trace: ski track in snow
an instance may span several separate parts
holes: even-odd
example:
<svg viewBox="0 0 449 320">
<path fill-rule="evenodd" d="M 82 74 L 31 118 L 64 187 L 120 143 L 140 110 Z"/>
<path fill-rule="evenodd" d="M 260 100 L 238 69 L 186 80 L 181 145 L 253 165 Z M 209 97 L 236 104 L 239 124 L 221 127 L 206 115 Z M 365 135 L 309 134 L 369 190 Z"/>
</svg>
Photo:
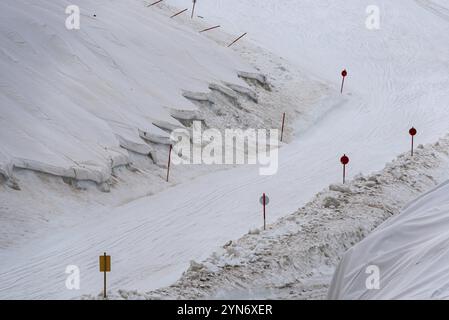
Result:
<svg viewBox="0 0 449 320">
<path fill-rule="evenodd" d="M 330 110 L 324 117 L 317 118 L 313 126 L 297 135 L 296 140 L 281 150 L 278 174 L 270 177 L 259 176 L 257 168 L 238 168 L 232 171 L 215 173 L 111 210 L 109 219 L 93 219 L 69 230 L 65 230 L 13 251 L 0 252 L 2 263 L 0 270 L 0 297 L 7 298 L 67 298 L 100 291 L 102 275 L 97 271 L 97 255 L 105 250 L 113 256 L 113 272 L 109 277 L 112 290 L 124 289 L 151 290 L 173 283 L 187 267 L 190 260 L 201 261 L 208 258 L 211 252 L 230 239 L 235 239 L 261 224 L 259 197 L 265 191 L 271 200 L 268 212 L 269 224 L 302 206 L 325 186 L 341 180 L 341 169 L 338 159 L 344 152 L 350 156 L 349 176 L 378 170 L 409 147 L 408 129 L 413 125 L 419 130 L 418 143 L 434 142 L 449 131 L 449 114 L 447 110 L 449 81 L 448 76 L 449 36 L 446 25 L 413 1 L 378 1 L 383 13 L 381 30 L 371 31 L 364 28 L 365 10 L 370 1 L 326 0 L 305 2 L 283 1 L 273 16 L 263 9 L 269 0 L 259 0 L 262 9 L 257 10 L 253 0 L 229 0 L 221 3 L 221 10 L 215 11 L 211 0 L 198 8 L 198 13 L 209 18 L 204 23 L 217 21 L 236 30 L 249 32 L 248 40 L 286 58 L 339 90 L 340 72 L 344 67 L 350 71 L 342 102 L 335 99 L 324 101 Z M 69 264 L 80 265 L 82 274 L 82 292 L 72 292 L 65 289 L 65 267 Z M 381 218 L 362 227 L 371 230 Z M 172 0 L 181 7 L 189 1 Z M 407 200 L 418 194 L 417 190 L 407 196 Z M 344 246 L 335 250 L 342 253 Z M 394 209 L 399 210 L 402 200 Z"/>
<path fill-rule="evenodd" d="M 224 246 L 202 262 L 192 261 L 190 267 L 176 283 L 169 287 L 146 293 L 135 291 L 122 290 L 110 292 L 109 299 L 324 299 L 335 267 L 346 250 L 361 240 L 382 222 L 399 213 L 403 206 L 424 192 L 428 191 L 449 178 L 449 135 L 432 145 L 419 146 L 412 158 L 409 153 L 400 156 L 381 171 L 368 176 L 359 176 L 347 184 L 333 184 L 296 212 L 283 218 L 269 226 L 267 232 L 258 229 L 250 230 L 249 234 L 238 240 Z M 363 272 L 360 277 L 359 286 L 363 286 L 366 277 Z M 101 298 L 86 295 L 84 299 Z M 358 274 L 356 269 L 352 274 Z"/>
</svg>

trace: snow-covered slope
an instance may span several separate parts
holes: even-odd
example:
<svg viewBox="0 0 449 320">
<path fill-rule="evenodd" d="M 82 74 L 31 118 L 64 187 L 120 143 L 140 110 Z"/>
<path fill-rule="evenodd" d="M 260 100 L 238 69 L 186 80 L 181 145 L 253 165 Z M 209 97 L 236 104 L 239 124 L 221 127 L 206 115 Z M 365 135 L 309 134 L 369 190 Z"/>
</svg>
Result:
<svg viewBox="0 0 449 320">
<path fill-rule="evenodd" d="M 139 135 L 145 134 L 146 139 L 158 142 L 167 140 L 168 133 L 153 124 L 167 122 L 177 126 L 182 126 L 172 115 L 171 110 L 195 110 L 195 106 L 182 96 L 183 90 L 206 92 L 210 83 L 230 82 L 246 86 L 237 75 L 237 71 L 253 71 L 230 51 L 216 45 L 192 30 L 182 27 L 157 11 L 146 7 L 145 2 L 137 0 L 116 1 L 96 0 L 81 0 L 76 3 L 81 8 L 81 30 L 69 30 L 65 28 L 66 8 L 72 1 L 32 0 L 5 0 L 0 2 L 0 71 L 2 75 L 0 86 L 0 174 L 9 177 L 12 173 L 12 167 L 31 169 L 57 175 L 101 183 L 110 178 L 111 168 L 128 163 L 127 150 L 147 155 L 153 150 Z"/>
<path fill-rule="evenodd" d="M 333 184 L 318 194 L 302 208 L 270 225 L 267 231 L 254 229 L 240 239 L 229 242 L 201 262 L 192 261 L 189 268 L 175 284 L 150 292 L 120 290 L 111 294 L 118 299 L 205 299 L 209 298 L 232 299 L 325 299 L 336 266 L 347 249 L 367 236 L 373 229 L 384 221 L 399 213 L 404 205 L 421 194 L 431 189 L 449 177 L 449 135 L 434 144 L 420 146 L 412 158 L 409 153 L 401 155 L 382 170 L 367 176 L 360 175 L 346 184 Z M 391 252 L 388 270 L 397 276 L 407 278 L 420 273 L 415 273 L 413 267 L 403 266 L 402 260 L 412 258 L 418 243 L 422 243 L 423 237 L 431 238 L 435 235 L 425 225 L 421 231 L 419 222 L 415 218 L 413 225 L 407 223 L 404 229 L 399 229 L 399 221 L 404 222 L 401 214 L 391 231 L 391 237 L 383 238 L 385 233 L 374 236 L 375 242 L 383 246 L 372 246 L 379 251 L 391 248 L 392 239 L 398 240 Z M 352 261 L 349 253 L 343 263 L 342 272 L 338 274 L 342 287 L 333 290 L 345 297 L 356 298 L 352 274 L 364 280 L 367 274 L 356 269 L 365 267 L 368 261 L 384 260 L 384 255 L 374 250 L 364 241 L 356 247 L 354 257 L 365 259 Z M 403 258 L 400 243 L 410 249 Z M 381 297 L 387 296 L 393 285 L 388 285 Z M 430 224 L 447 218 L 442 216 L 437 219 L 429 220 Z M 434 279 L 430 271 L 420 284 L 429 278 Z M 419 253 L 421 248 L 430 248 L 424 244 L 415 251 Z M 436 269 L 443 269 L 447 266 L 442 263 Z M 447 230 L 447 222 L 439 228 Z M 372 243 L 373 236 L 369 236 L 366 240 Z M 428 287 L 439 288 L 432 282 Z M 406 236 L 403 243 L 401 237 L 405 231 Z M 400 265 L 394 263 L 396 257 Z M 382 279 L 386 276 L 382 270 Z"/>
<path fill-rule="evenodd" d="M 412 124 L 418 128 L 420 142 L 434 142 L 449 130 L 449 114 L 446 107 L 449 94 L 446 89 L 449 85 L 447 56 L 449 55 L 448 32 L 449 20 L 444 18 L 449 6 L 446 1 L 424 0 L 380 0 L 375 2 L 368 0 L 308 0 L 304 1 L 288 0 L 278 1 L 227 0 L 198 1 L 197 10 L 198 15 L 205 16 L 209 24 L 219 23 L 236 34 L 248 32 L 248 39 L 294 62 L 304 70 L 328 80 L 336 90 L 340 90 L 341 72 L 345 67 L 350 72 L 345 85 L 348 102 L 343 108 L 330 115 L 319 125 L 320 136 L 315 138 L 324 142 L 332 141 L 339 153 L 351 152 L 356 170 L 367 169 L 373 165 L 379 168 L 403 149 L 407 138 L 405 133 Z M 380 30 L 369 30 L 365 25 L 368 15 L 365 9 L 374 4 L 380 8 Z M 190 0 L 166 0 L 180 7 L 188 7 Z M 311 153 L 307 150 L 310 159 Z"/>
<path fill-rule="evenodd" d="M 248 230 L 248 225 L 259 225 L 258 201 L 256 212 L 243 207 L 241 211 L 224 216 L 222 210 L 217 211 L 217 220 L 210 216 L 215 202 L 220 200 L 220 191 L 211 192 L 211 182 L 225 183 L 224 190 L 245 182 L 246 178 L 243 174 L 241 182 L 234 181 L 227 171 L 216 175 L 198 178 L 199 174 L 214 167 L 199 169 L 195 166 L 173 166 L 169 184 L 165 182 L 165 163 L 168 147 L 161 145 L 164 165 L 150 165 L 148 159 L 129 152 L 133 165 L 116 168 L 106 190 L 111 193 L 99 192 L 92 183 L 75 181 L 15 168 L 14 175 L 19 191 L 6 186 L 0 178 L 0 258 L 3 262 L 0 267 L 0 295 L 5 298 L 70 298 L 97 291 L 97 274 L 92 258 L 105 250 L 114 256 L 114 269 L 122 275 L 110 281 L 112 287 L 132 289 L 139 285 L 139 289 L 155 288 L 173 283 L 184 270 L 190 259 L 207 254 L 230 237 L 238 237 Z M 208 98 L 216 98 L 215 108 L 200 106 L 199 109 L 208 115 L 207 124 L 220 128 L 226 126 L 239 127 L 279 127 L 283 111 L 290 115 L 285 137 L 291 137 L 292 118 L 318 102 L 322 111 L 331 106 L 328 87 L 306 77 L 289 63 L 253 46 L 242 45 L 244 58 L 267 74 L 273 89 L 269 90 L 256 86 L 250 86 L 235 77 L 242 70 L 251 70 L 250 66 L 240 62 L 237 55 L 227 48 L 224 54 L 236 59 L 234 69 L 230 68 L 229 80 L 223 80 L 244 86 L 252 96 L 256 93 L 258 104 L 242 94 L 233 93 L 237 97 L 235 105 L 223 105 L 222 100 L 227 98 L 220 95 L 211 83 L 220 84 L 221 79 L 208 76 L 204 82 L 206 88 L 195 88 L 189 79 L 179 80 L 192 92 L 207 92 Z M 168 20 L 170 12 L 162 6 L 152 7 L 153 15 L 180 31 L 173 35 L 173 43 L 179 43 L 187 35 L 192 35 L 192 41 L 205 44 L 204 50 L 218 51 L 212 60 L 220 76 L 226 62 L 216 42 L 207 39 L 197 40 L 199 25 L 192 25 L 191 20 Z M 82 291 L 69 291 L 64 284 L 66 275 L 62 272 L 68 264 L 78 265 L 82 272 Z M 175 57 L 184 53 L 172 52 L 171 41 L 160 48 L 161 54 Z M 258 168 L 242 167 L 236 176 L 251 170 L 251 176 L 259 180 Z M 158 197 L 155 203 L 143 208 L 141 204 L 153 195 Z M 197 64 L 186 64 L 186 74 L 196 73 Z M 170 74 L 171 64 L 165 61 L 160 67 Z M 301 116 L 303 123 L 313 124 L 314 115 L 307 119 Z M 172 94 L 175 100 L 177 93 L 186 94 L 176 87 Z M 36 268 L 23 267 L 32 259 Z M 124 42 L 131 37 L 127 34 L 120 34 Z M 162 190 L 171 186 L 173 191 L 163 194 Z M 216 222 L 220 220 L 226 221 L 222 229 Z M 211 201 L 211 207 L 204 205 L 204 200 Z M 129 54 L 133 56 L 135 49 L 131 46 Z M 273 220 L 279 215 L 272 214 L 269 218 Z M 215 109 L 223 116 L 213 115 Z M 258 199 L 259 191 L 255 189 L 254 193 Z M 131 17 L 140 12 L 129 12 Z M 95 11 L 98 19 L 103 15 Z M 151 85 L 159 85 L 155 79 Z M 143 197 L 142 201 L 131 201 Z M 223 33 L 226 38 L 234 37 Z"/>
<path fill-rule="evenodd" d="M 82 293 L 96 291 L 101 280 L 96 264 L 98 252 L 109 251 L 114 257 L 117 268 L 111 280 L 113 288 L 136 289 L 153 289 L 173 282 L 187 266 L 190 259 L 201 260 L 207 258 L 212 251 L 230 239 L 239 237 L 249 229 L 261 224 L 259 197 L 265 191 L 271 199 L 268 214 L 269 223 L 296 210 L 327 185 L 341 181 L 341 167 L 338 159 L 344 152 L 350 156 L 349 176 L 381 169 L 384 164 L 409 148 L 408 130 L 413 124 L 418 130 L 417 143 L 434 142 L 448 131 L 449 73 L 449 42 L 448 25 L 441 10 L 434 6 L 428 11 L 431 1 L 379 0 L 382 20 L 380 30 L 369 30 L 365 28 L 366 7 L 373 3 L 365 0 L 324 0 L 296 1 L 248 0 L 204 1 L 198 0 L 197 13 L 204 16 L 204 25 L 218 24 L 237 35 L 249 31 L 247 38 L 310 72 L 310 77 L 326 81 L 336 93 L 325 97 L 320 102 L 327 114 L 315 117 L 312 127 L 302 131 L 298 123 L 298 138 L 280 152 L 279 173 L 270 177 L 261 177 L 256 167 L 243 167 L 227 172 L 215 173 L 175 187 L 150 197 L 143 198 L 104 213 L 97 218 L 89 219 L 69 231 L 63 229 L 20 248 L 1 252 L 2 264 L 0 272 L 3 286 L 2 297 L 73 297 Z M 136 7 L 130 16 L 110 22 L 96 41 L 105 41 L 117 22 L 143 19 L 142 24 L 151 23 L 141 3 L 135 7 L 129 2 L 120 2 L 120 13 L 105 6 L 96 7 L 97 18 L 88 23 L 104 19 L 104 15 L 121 14 Z M 67 264 L 79 264 L 83 271 L 83 292 L 68 292 L 64 286 L 65 275 L 62 271 Z M 113 59 L 134 66 L 131 73 L 124 72 L 129 78 L 144 74 L 139 82 L 151 96 L 160 94 L 161 88 L 153 92 L 142 64 L 134 64 L 136 59 L 125 59 L 119 55 Z M 123 35 L 114 42 L 130 41 L 138 47 L 142 40 L 133 38 L 135 33 L 144 37 L 149 31 L 146 26 Z M 130 88 L 125 86 L 127 94 L 106 101 L 110 104 L 117 100 L 139 102 L 141 95 L 129 93 Z M 345 67 L 349 72 L 344 96 L 339 94 L 340 72 Z M 220 57 L 219 64 L 226 66 L 216 81 L 235 76 Z M 190 8 L 191 1 L 172 0 L 167 2 Z M 103 51 L 98 52 L 86 41 L 92 56 L 106 56 Z M 203 43 L 198 36 L 185 29 L 195 43 Z M 191 76 L 182 81 L 200 86 Z M 112 67 L 98 79 L 106 81 Z M 101 85 L 102 81 L 88 82 L 88 87 Z M 308 91 L 308 86 L 298 86 L 297 91 Z M 172 85 L 179 90 L 184 89 L 173 80 Z M 122 52 L 116 43 L 113 52 Z M 183 51 L 174 53 L 174 57 L 183 56 Z M 101 62 L 114 65 L 110 58 Z M 152 65 L 152 70 L 159 70 L 160 66 Z M 173 59 L 162 63 L 173 65 Z M 153 48 L 150 44 L 144 53 Z M 76 143 L 77 149 L 84 144 Z M 253 54 L 249 49 L 244 54 Z"/>
<path fill-rule="evenodd" d="M 344 256 L 335 273 L 329 293 L 329 298 L 334 299 L 449 299 L 449 282 L 447 278 L 449 262 L 449 181 L 448 181 L 409 204 L 400 214 L 384 223 L 365 239 L 347 252 Z M 372 265 L 377 266 L 379 271 L 379 288 L 375 290 L 369 290 L 366 284 L 372 274 L 366 272 L 367 268 Z"/>
</svg>

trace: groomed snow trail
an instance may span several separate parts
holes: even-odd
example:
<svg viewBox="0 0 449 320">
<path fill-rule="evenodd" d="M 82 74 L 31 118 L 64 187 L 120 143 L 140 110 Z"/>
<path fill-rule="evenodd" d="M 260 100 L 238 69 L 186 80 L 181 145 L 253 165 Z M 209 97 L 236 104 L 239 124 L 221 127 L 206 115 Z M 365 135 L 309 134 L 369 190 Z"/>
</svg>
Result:
<svg viewBox="0 0 449 320">
<path fill-rule="evenodd" d="M 300 207 L 325 186 L 341 181 L 341 169 L 338 159 L 344 152 L 350 156 L 349 176 L 378 170 L 409 147 L 408 129 L 413 125 L 419 130 L 418 143 L 434 142 L 449 130 L 449 113 L 446 108 L 449 101 L 449 63 L 449 38 L 447 22 L 410 1 L 378 1 L 382 14 L 381 30 L 372 31 L 365 28 L 365 9 L 372 1 L 347 0 L 281 1 L 228 0 L 220 2 L 220 10 L 213 9 L 214 1 L 204 2 L 198 9 L 198 13 L 241 31 L 249 31 L 249 39 L 282 56 L 330 83 L 338 92 L 341 70 L 347 67 L 349 74 L 344 99 L 323 101 L 333 108 L 326 116 L 319 119 L 312 128 L 298 135 L 296 140 L 281 151 L 278 174 L 268 177 L 259 176 L 257 168 L 240 168 L 227 172 L 214 173 L 147 198 L 142 199 L 111 211 L 109 219 L 85 224 L 69 231 L 65 230 L 18 250 L 0 253 L 0 275 L 1 281 L 0 298 L 69 298 L 85 293 L 95 293 L 101 290 L 101 275 L 97 270 L 97 256 L 105 250 L 113 256 L 114 271 L 110 276 L 111 289 L 128 289 L 151 290 L 174 282 L 192 259 L 201 261 L 219 246 L 261 224 L 259 197 L 265 191 L 271 200 L 267 215 L 270 223 Z M 71 292 L 65 289 L 65 267 L 69 264 L 80 265 L 82 273 L 82 292 Z M 270 7 L 274 2 L 276 7 L 274 14 Z"/>
<path fill-rule="evenodd" d="M 449 178 L 449 135 L 436 143 L 419 147 L 413 158 L 407 153 L 400 156 L 379 172 L 366 176 L 361 175 L 346 184 L 332 184 L 328 189 L 321 192 L 302 208 L 269 226 L 268 231 L 253 230 L 239 240 L 225 245 L 203 262 L 191 262 L 191 266 L 174 285 L 148 293 L 123 290 L 111 293 L 111 298 L 118 299 L 306 299 L 325 299 L 333 272 L 346 250 L 361 240 L 382 222 L 396 214 L 410 201 Z M 363 298 L 368 294 L 365 289 L 361 296 L 353 287 L 363 288 L 367 277 L 365 270 L 367 265 L 383 261 L 387 253 L 391 261 L 401 261 L 399 269 L 395 263 L 381 278 L 386 280 L 384 293 L 372 290 L 371 297 L 395 297 L 389 290 L 395 287 L 393 282 L 386 284 L 392 272 L 413 279 L 414 274 L 402 261 L 415 261 L 414 248 L 422 243 L 433 244 L 431 232 L 426 228 L 420 231 L 420 225 L 410 211 L 425 206 L 424 198 L 415 204 L 409 205 L 407 211 L 390 220 L 346 254 L 338 277 L 344 286 L 335 288 L 335 293 L 330 297 Z M 398 225 L 411 217 L 410 227 L 415 229 L 404 232 L 410 237 L 401 238 L 394 234 L 404 234 Z M 447 183 L 439 189 L 439 199 L 448 197 L 441 194 L 447 190 Z M 410 247 L 409 254 L 400 256 L 404 247 Z M 435 289 L 436 279 L 431 271 L 429 276 Z M 392 252 L 392 239 L 396 239 L 401 245 L 394 246 Z M 429 238 L 427 242 L 414 239 L 419 236 Z M 436 240 L 439 245 L 445 242 Z M 357 282 L 352 281 L 353 277 L 357 278 Z M 432 215 L 428 222 L 433 222 Z M 376 240 L 373 247 L 373 236 Z"/>
</svg>

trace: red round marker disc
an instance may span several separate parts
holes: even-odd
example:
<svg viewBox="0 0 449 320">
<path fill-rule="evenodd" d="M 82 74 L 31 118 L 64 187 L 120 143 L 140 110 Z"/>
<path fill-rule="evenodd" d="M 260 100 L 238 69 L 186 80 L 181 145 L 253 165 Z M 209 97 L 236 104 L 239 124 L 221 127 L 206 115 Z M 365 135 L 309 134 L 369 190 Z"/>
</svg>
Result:
<svg viewBox="0 0 449 320">
<path fill-rule="evenodd" d="M 417 131 L 414 127 L 410 129 L 409 132 L 411 136 L 415 136 L 417 133 Z"/>
<path fill-rule="evenodd" d="M 342 74 L 343 77 L 346 77 L 347 75 L 348 74 L 346 69 L 344 70 L 343 70 L 341 74 Z"/>
<path fill-rule="evenodd" d="M 345 154 L 340 160 L 343 165 L 347 165 L 349 163 L 349 159 Z"/>
</svg>

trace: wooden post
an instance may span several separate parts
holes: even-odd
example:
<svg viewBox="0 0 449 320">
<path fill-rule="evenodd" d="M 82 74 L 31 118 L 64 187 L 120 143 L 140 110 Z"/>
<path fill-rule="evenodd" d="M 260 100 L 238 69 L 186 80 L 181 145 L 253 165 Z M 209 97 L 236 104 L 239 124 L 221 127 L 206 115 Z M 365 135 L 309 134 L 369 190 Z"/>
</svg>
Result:
<svg viewBox="0 0 449 320">
<path fill-rule="evenodd" d="M 189 9 L 185 9 L 181 11 L 174 14 L 175 15 L 170 16 L 170 18 L 173 18 L 187 11 Z"/>
<path fill-rule="evenodd" d="M 157 1 L 148 5 L 147 7 L 150 7 L 162 2 L 164 0 L 160 0 L 158 1 Z"/>
<path fill-rule="evenodd" d="M 341 92 L 341 94 L 343 93 L 344 83 L 345 83 L 345 79 L 347 75 L 348 74 L 346 69 L 344 70 L 343 70 L 341 74 L 342 76 Z"/>
<path fill-rule="evenodd" d="M 213 27 L 212 27 L 204 29 L 204 30 L 199 31 L 199 33 L 201 33 L 212 30 L 218 28 L 220 28 L 220 25 L 218 25 Z"/>
<path fill-rule="evenodd" d="M 281 134 L 281 138 L 280 140 L 282 143 L 283 139 L 284 127 L 286 114 L 284 111 L 282 121 Z"/>
<path fill-rule="evenodd" d="M 196 2 L 198 0 L 193 0 L 193 6 L 192 10 L 191 19 L 193 19 L 195 10 Z"/>
<path fill-rule="evenodd" d="M 239 37 L 230 44 L 227 46 L 230 47 L 245 36 L 248 34 L 246 33 L 245 33 Z"/>
<path fill-rule="evenodd" d="M 171 159 L 172 145 L 170 145 L 169 150 L 168 162 L 167 175 L 166 179 L 167 183 L 169 181 L 169 177 L 170 169 Z"/>
</svg>

